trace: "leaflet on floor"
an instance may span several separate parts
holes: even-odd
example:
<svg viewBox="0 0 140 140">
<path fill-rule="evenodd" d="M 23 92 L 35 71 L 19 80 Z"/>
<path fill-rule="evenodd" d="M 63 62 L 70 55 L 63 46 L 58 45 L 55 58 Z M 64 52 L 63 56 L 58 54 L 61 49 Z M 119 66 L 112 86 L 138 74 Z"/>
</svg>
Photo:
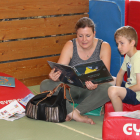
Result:
<svg viewBox="0 0 140 140">
<path fill-rule="evenodd" d="M 9 121 L 13 121 L 22 117 L 25 116 L 25 109 L 16 101 L 18 100 L 15 100 L 13 101 L 9 104 L 1 109 L 0 110 L 0 119 L 3 119 Z"/>
</svg>

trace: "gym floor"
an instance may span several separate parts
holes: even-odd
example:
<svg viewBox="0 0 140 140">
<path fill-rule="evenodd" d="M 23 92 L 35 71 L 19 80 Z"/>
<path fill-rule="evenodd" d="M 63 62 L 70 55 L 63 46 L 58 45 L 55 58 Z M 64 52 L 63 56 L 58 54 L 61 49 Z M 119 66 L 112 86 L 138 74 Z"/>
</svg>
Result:
<svg viewBox="0 0 140 140">
<path fill-rule="evenodd" d="M 42 123 L 45 128 L 46 132 L 46 138 L 54 140 L 58 139 L 63 140 L 96 140 L 101 140 L 102 138 L 102 132 L 103 116 L 104 115 L 98 116 L 89 115 L 88 117 L 92 118 L 96 124 L 94 125 L 87 124 L 85 123 L 77 122 L 73 120 L 69 122 L 57 123 L 45 122 L 39 121 L 35 121 L 35 123 Z M 35 86 L 32 86 L 28 87 L 34 94 L 39 93 L 39 85 Z M 40 131 L 40 128 L 37 129 Z M 48 125 L 47 126 L 47 127 L 44 126 Z M 32 121 L 34 121 L 33 119 Z M 42 138 L 41 140 L 43 140 Z"/>
<path fill-rule="evenodd" d="M 93 119 L 96 124 L 94 125 L 87 124 L 85 123 L 77 122 L 73 120 L 72 120 L 68 122 L 59 123 L 55 123 L 38 120 L 31 119 L 25 116 L 23 118 L 13 121 L 13 122 L 0 119 L 0 140 L 102 140 L 102 133 L 103 115 L 99 116 L 88 115 L 89 117 Z M 28 87 L 32 92 L 33 93 L 39 92 L 39 86 L 31 86 L 33 87 Z"/>
</svg>

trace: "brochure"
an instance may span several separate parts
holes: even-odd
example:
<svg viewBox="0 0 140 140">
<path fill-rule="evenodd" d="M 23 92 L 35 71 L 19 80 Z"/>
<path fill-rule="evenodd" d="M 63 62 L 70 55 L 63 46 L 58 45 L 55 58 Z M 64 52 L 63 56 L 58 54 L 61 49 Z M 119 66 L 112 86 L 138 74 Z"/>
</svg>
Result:
<svg viewBox="0 0 140 140">
<path fill-rule="evenodd" d="M 135 110 L 137 111 L 129 112 L 127 113 L 122 116 L 133 118 L 140 119 L 140 110 Z"/>
<path fill-rule="evenodd" d="M 25 109 L 16 101 L 18 100 L 15 100 L 13 101 L 9 104 L 1 109 L 0 110 L 0 119 L 3 119 L 9 121 L 13 121 L 22 117 L 25 116 Z"/>
<path fill-rule="evenodd" d="M 48 63 L 52 69 L 55 68 L 55 71 L 61 71 L 61 77 L 60 75 L 59 80 L 65 83 L 70 84 L 81 87 L 86 88 L 85 83 L 87 81 L 91 81 L 95 84 L 99 84 L 101 83 L 113 81 L 113 79 L 111 75 L 104 64 L 102 60 L 98 60 L 100 61 L 89 62 L 91 63 L 79 64 L 72 67 L 67 65 L 64 65 L 57 63 L 49 61 L 48 62 Z"/>
<path fill-rule="evenodd" d="M 11 77 L 0 76 L 0 86 L 14 87 L 15 87 L 15 78 Z"/>
<path fill-rule="evenodd" d="M 20 101 L 21 104 L 25 106 L 26 106 L 29 100 L 35 96 L 36 95 L 34 95 L 30 93 L 31 94 L 29 94 L 24 98 Z"/>
</svg>

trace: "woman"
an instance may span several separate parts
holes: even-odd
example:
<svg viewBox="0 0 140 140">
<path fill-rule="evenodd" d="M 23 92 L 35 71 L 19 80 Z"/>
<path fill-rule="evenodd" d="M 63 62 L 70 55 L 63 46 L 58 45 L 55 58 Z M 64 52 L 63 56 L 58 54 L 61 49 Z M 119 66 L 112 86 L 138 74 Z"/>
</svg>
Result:
<svg viewBox="0 0 140 140">
<path fill-rule="evenodd" d="M 101 59 L 104 63 L 109 71 L 111 71 L 110 70 L 111 48 L 109 44 L 97 38 L 95 38 L 95 27 L 94 23 L 91 19 L 87 17 L 82 17 L 77 23 L 75 27 L 77 35 L 77 38 L 74 39 L 67 42 L 64 46 L 61 53 L 58 63 L 73 66 L 77 64 L 100 60 Z M 67 101 L 66 105 L 68 116 L 67 114 L 66 121 L 70 120 L 71 116 L 76 121 L 92 124 L 94 124 L 93 120 L 87 117 L 80 115 L 95 109 L 101 106 L 107 102 L 109 100 L 107 92 L 108 88 L 112 84 L 106 83 L 102 84 L 98 85 L 99 84 L 94 84 L 90 81 L 87 81 L 86 84 L 87 89 L 82 88 L 70 85 L 71 89 L 72 99 L 73 97 L 74 102 L 79 104 L 73 112 L 73 108 L 69 102 Z M 40 91 L 51 90 L 59 84 L 59 78 L 61 74 L 59 71 L 55 72 L 55 69 L 52 69 L 49 75 L 50 80 L 43 80 L 40 86 Z M 69 95 L 67 93 L 67 98 L 70 99 Z"/>
</svg>

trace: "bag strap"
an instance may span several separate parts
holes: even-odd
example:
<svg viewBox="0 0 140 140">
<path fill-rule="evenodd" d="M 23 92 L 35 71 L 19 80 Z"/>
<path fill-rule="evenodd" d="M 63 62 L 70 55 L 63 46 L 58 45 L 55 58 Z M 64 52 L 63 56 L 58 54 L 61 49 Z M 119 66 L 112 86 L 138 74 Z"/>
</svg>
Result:
<svg viewBox="0 0 140 140">
<path fill-rule="evenodd" d="M 70 120 L 68 121 L 71 121 L 73 117 L 73 113 L 75 109 L 74 108 L 74 102 L 72 97 L 70 91 L 70 87 L 67 85 L 65 85 L 69 87 L 69 88 L 67 88 L 69 91 L 69 93 L 71 100 L 70 100 L 66 98 L 67 100 L 73 102 L 73 107 L 72 116 Z M 66 93 L 66 90 L 65 91 Z"/>
<path fill-rule="evenodd" d="M 66 97 L 66 90 L 67 88 L 70 92 L 70 87 L 67 85 L 63 83 L 60 83 L 60 84 L 51 91 L 52 90 L 48 91 L 47 90 L 41 93 L 49 92 L 46 96 L 46 97 L 41 100 L 37 103 L 37 105 L 42 101 L 46 99 L 47 97 L 51 97 L 58 89 L 60 87 L 64 87 L 64 99 L 68 99 Z"/>
<path fill-rule="evenodd" d="M 68 99 L 66 97 L 66 89 L 68 89 L 69 91 L 70 96 L 71 96 L 70 92 L 70 86 L 69 86 L 66 84 L 64 84 L 64 99 Z"/>
<path fill-rule="evenodd" d="M 57 91 L 58 87 L 64 87 L 64 99 L 67 99 L 69 101 L 73 102 L 73 107 L 72 116 L 70 120 L 68 121 L 71 121 L 73 117 L 74 106 L 74 102 L 70 92 L 70 86 L 69 86 L 66 84 L 63 83 L 59 84 L 55 89 L 54 87 L 53 93 Z M 70 100 L 66 98 L 66 89 L 68 89 L 71 100 Z"/>
<path fill-rule="evenodd" d="M 49 95 L 47 93 L 48 97 L 49 97 L 53 95 L 58 89 L 60 87 L 64 87 L 64 99 L 66 99 L 66 89 L 70 90 L 70 86 L 66 85 L 68 84 L 61 83 L 51 91 L 47 91 L 47 90 L 40 93 L 50 92 Z"/>
</svg>

